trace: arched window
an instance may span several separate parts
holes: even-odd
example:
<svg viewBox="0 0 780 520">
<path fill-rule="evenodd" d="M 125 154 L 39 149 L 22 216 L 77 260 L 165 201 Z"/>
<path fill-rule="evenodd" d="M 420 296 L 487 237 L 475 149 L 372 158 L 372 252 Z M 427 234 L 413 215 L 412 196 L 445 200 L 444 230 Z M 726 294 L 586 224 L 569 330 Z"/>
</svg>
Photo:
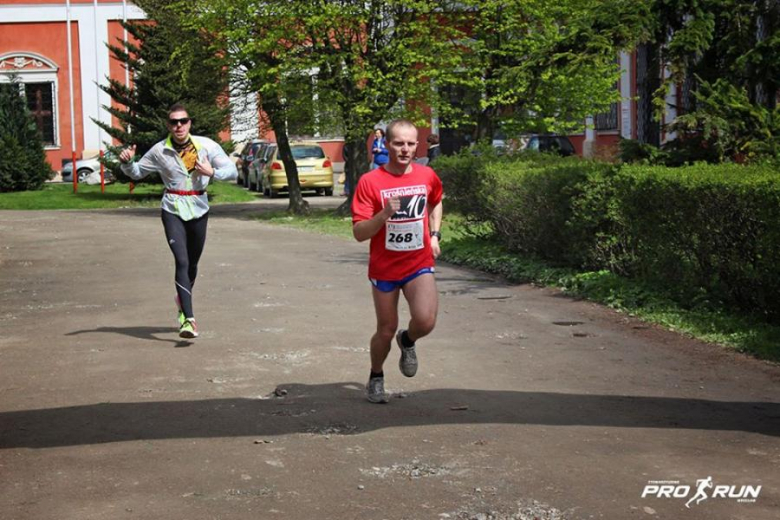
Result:
<svg viewBox="0 0 780 520">
<path fill-rule="evenodd" d="M 0 55 L 0 82 L 16 81 L 20 86 L 20 93 L 26 97 L 28 107 L 34 118 L 43 138 L 44 143 L 47 148 L 58 148 L 60 143 L 59 137 L 57 100 L 58 84 L 57 77 L 58 67 L 54 62 L 37 54 L 28 52 L 13 52 Z"/>
</svg>

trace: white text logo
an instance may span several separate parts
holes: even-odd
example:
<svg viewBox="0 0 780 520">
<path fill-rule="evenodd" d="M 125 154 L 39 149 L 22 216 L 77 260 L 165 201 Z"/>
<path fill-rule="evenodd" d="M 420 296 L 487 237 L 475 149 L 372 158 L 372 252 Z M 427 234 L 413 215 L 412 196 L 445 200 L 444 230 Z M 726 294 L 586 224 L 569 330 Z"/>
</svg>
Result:
<svg viewBox="0 0 780 520">
<path fill-rule="evenodd" d="M 697 505 L 708 499 L 729 499 L 744 503 L 754 503 L 759 496 L 762 486 L 742 485 L 731 485 L 715 484 L 712 476 L 702 479 L 697 479 L 694 486 L 687 485 L 675 480 L 650 480 L 644 488 L 641 498 L 668 498 L 687 499 L 685 505 L 689 508 L 693 505 Z"/>
</svg>

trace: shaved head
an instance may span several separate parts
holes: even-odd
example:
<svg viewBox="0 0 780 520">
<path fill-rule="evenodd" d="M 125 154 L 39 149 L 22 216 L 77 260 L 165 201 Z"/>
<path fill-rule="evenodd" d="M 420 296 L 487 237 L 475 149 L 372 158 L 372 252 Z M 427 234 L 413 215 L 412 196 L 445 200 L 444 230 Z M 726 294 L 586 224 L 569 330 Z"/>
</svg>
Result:
<svg viewBox="0 0 780 520">
<path fill-rule="evenodd" d="M 394 130 L 395 131 L 400 128 L 412 128 L 416 130 L 415 125 L 410 121 L 406 119 L 398 119 L 393 121 L 387 126 L 386 135 L 387 140 L 390 141 L 393 139 Z"/>
</svg>

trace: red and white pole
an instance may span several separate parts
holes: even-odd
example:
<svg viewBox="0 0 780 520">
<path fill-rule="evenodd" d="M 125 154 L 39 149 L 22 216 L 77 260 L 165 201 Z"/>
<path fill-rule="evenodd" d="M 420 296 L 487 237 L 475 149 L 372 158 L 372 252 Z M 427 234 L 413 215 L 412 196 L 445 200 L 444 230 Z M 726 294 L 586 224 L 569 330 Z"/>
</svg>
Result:
<svg viewBox="0 0 780 520">
<path fill-rule="evenodd" d="M 100 151 L 100 166 L 101 188 L 101 193 L 105 193 L 105 172 L 104 157 L 104 153 L 102 149 Z"/>
<path fill-rule="evenodd" d="M 74 97 L 73 74 L 72 44 L 71 29 L 71 11 L 70 0 L 66 0 L 66 14 L 67 22 L 66 26 L 67 40 L 68 68 L 69 86 L 70 116 L 72 161 L 73 193 L 76 193 L 78 188 L 77 183 L 78 182 L 76 164 L 76 146 L 75 123 Z"/>
</svg>

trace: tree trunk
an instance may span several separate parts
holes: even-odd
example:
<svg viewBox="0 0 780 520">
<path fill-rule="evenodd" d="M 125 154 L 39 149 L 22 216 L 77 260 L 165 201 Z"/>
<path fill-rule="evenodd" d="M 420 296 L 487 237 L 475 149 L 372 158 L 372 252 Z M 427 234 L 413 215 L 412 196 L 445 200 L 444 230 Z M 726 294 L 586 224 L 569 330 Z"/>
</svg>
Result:
<svg viewBox="0 0 780 520">
<path fill-rule="evenodd" d="M 345 186 L 349 185 L 349 195 L 343 203 L 337 208 L 336 213 L 345 216 L 351 214 L 351 206 L 352 200 L 359 178 L 369 170 L 369 163 L 368 152 L 365 139 L 359 138 L 354 138 L 345 142 L 343 154 L 345 161 Z"/>
<path fill-rule="evenodd" d="M 278 154 L 285 167 L 289 196 L 288 212 L 301 215 L 309 213 L 309 203 L 303 199 L 301 192 L 297 168 L 296 164 L 293 157 L 287 133 L 286 120 L 279 104 L 275 100 L 265 101 L 262 102 L 262 107 L 269 119 L 277 140 Z"/>
<path fill-rule="evenodd" d="M 652 42 L 640 45 L 637 50 L 637 137 L 639 142 L 656 146 L 660 146 L 660 123 L 654 116 L 653 96 L 661 84 L 660 44 Z"/>
</svg>

